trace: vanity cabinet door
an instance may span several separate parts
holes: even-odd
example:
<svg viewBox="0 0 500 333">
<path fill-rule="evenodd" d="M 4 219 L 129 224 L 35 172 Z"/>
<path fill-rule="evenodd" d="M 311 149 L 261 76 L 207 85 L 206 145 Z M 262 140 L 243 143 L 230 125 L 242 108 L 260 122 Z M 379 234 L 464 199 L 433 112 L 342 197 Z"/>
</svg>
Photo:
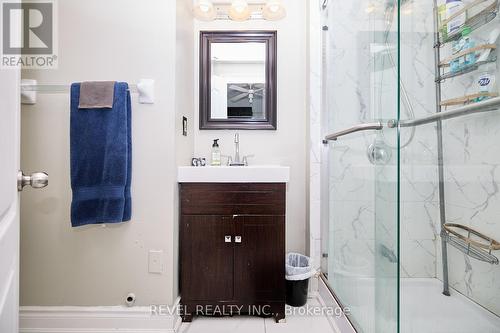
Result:
<svg viewBox="0 0 500 333">
<path fill-rule="evenodd" d="M 211 215 L 182 215 L 181 224 L 181 289 L 183 299 L 187 301 L 204 301 L 217 300 L 222 301 L 233 300 L 234 252 L 234 224 L 231 216 Z"/>
<path fill-rule="evenodd" d="M 235 251 L 234 280 L 235 299 L 242 301 L 284 301 L 285 295 L 285 216 L 239 216 L 234 219 L 235 223 L 235 242 L 234 247 Z"/>
</svg>

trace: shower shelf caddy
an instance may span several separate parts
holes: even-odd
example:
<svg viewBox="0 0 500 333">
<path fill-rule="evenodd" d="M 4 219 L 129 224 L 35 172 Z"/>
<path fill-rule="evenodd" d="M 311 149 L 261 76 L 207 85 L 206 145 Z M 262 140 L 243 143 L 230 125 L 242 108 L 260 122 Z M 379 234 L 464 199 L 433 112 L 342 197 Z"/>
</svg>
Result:
<svg viewBox="0 0 500 333">
<path fill-rule="evenodd" d="M 461 31 L 464 26 L 470 27 L 472 31 L 476 30 L 491 21 L 496 17 L 498 10 L 498 0 L 494 1 L 478 12 L 474 12 L 478 6 L 489 2 L 491 0 L 475 0 L 465 6 L 462 10 L 458 11 L 448 18 L 440 23 L 439 30 L 444 36 L 443 38 L 437 41 L 436 45 L 440 47 L 450 42 L 460 39 L 461 35 Z M 464 12 L 467 14 L 467 18 L 464 24 L 457 30 L 459 31 L 449 35 L 443 33 L 448 23 L 453 19 L 463 14 Z M 437 15 L 436 8 L 434 13 Z"/>
<path fill-rule="evenodd" d="M 451 42 L 458 40 L 461 36 L 461 32 L 464 27 L 468 27 L 473 31 L 487 24 L 497 17 L 499 9 L 499 0 L 475 0 L 453 15 L 449 18 L 441 22 L 437 23 L 435 43 L 435 48 L 438 50 Z M 439 84 L 450 78 L 466 74 L 478 69 L 485 64 L 497 62 L 496 49 L 496 44 L 485 43 L 442 60 L 439 58 L 436 59 L 437 65 L 436 64 L 438 74 L 435 81 Z M 456 71 L 451 71 L 449 64 L 452 60 L 457 59 L 472 53 L 476 53 L 490 48 L 491 51 L 487 59 L 466 66 Z M 451 20 L 463 14 L 465 12 L 468 18 L 463 25 L 459 27 L 455 33 L 447 35 L 446 31 L 447 23 Z M 435 7 L 434 14 L 437 21 L 438 15 Z M 485 8 L 478 9 L 480 6 Z"/>
<path fill-rule="evenodd" d="M 443 226 L 445 233 L 445 238 L 447 242 L 473 258 L 493 264 L 499 264 L 499 260 L 496 256 L 492 254 L 492 251 L 500 250 L 500 243 L 493 239 L 467 226 L 453 223 L 445 223 Z"/>
<path fill-rule="evenodd" d="M 495 53 L 496 49 L 496 44 L 483 44 L 463 52 L 461 52 L 444 60 L 440 61 L 439 65 L 440 71 L 440 75 L 436 79 L 437 83 L 443 82 L 447 79 L 469 73 L 477 69 L 481 66 L 485 64 L 492 63 L 496 62 L 497 58 Z M 469 65 L 465 66 L 459 70 L 456 71 L 446 70 L 450 67 L 449 64 L 452 60 L 483 50 L 487 50 L 491 50 L 491 51 L 487 59 L 483 61 L 479 61 Z"/>
<path fill-rule="evenodd" d="M 483 65 L 497 61 L 496 44 L 486 43 L 475 47 L 471 49 L 443 59 L 441 53 L 447 44 L 460 39 L 462 28 L 468 27 L 473 31 L 487 24 L 496 18 L 499 11 L 499 0 L 475 0 L 468 4 L 462 9 L 445 20 L 441 21 L 439 15 L 436 1 L 434 1 L 434 11 L 435 31 L 434 35 L 436 100 L 437 115 L 426 117 L 437 122 L 438 148 L 439 161 L 438 166 L 439 180 L 441 233 L 443 264 L 443 294 L 450 295 L 449 291 L 447 249 L 446 245 L 449 244 L 467 255 L 478 260 L 492 264 L 499 264 L 499 259 L 491 252 L 500 250 L 500 243 L 493 239 L 467 226 L 453 223 L 446 223 L 444 176 L 443 153 L 442 120 L 463 114 L 468 114 L 477 111 L 483 111 L 498 110 L 499 104 L 495 101 L 499 99 L 498 93 L 478 93 L 446 100 L 442 100 L 442 84 L 448 79 L 469 73 L 479 69 Z M 452 71 L 449 65 L 450 62 L 473 52 L 478 52 L 489 50 L 488 58 L 461 68 L 457 71 Z M 465 13 L 467 18 L 464 24 L 453 34 L 446 34 L 447 23 Z M 413 121 L 410 123 L 421 124 L 428 123 L 425 119 L 420 121 Z M 449 110 L 442 110 L 452 106 L 458 106 L 458 108 Z M 450 117 L 444 115 L 450 113 Z"/>
<path fill-rule="evenodd" d="M 441 101 L 440 104 L 441 106 L 445 107 L 457 105 L 463 105 L 472 103 L 475 101 L 479 98 L 492 98 L 497 97 L 500 95 L 497 93 L 474 93 L 476 94 L 472 94 L 461 97 L 445 100 Z"/>
</svg>

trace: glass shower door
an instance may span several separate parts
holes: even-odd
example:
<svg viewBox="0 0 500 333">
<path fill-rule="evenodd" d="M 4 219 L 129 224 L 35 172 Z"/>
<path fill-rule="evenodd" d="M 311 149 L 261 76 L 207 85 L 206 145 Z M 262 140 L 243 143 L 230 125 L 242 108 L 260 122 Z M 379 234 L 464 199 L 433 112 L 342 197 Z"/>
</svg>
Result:
<svg viewBox="0 0 500 333">
<path fill-rule="evenodd" d="M 399 58 L 398 1 L 387 1 L 371 2 L 360 0 L 350 1 L 330 0 L 323 9 L 324 76 L 323 92 L 324 96 L 325 134 L 337 133 L 347 129 L 363 129 L 339 137 L 328 142 L 328 216 L 323 220 L 329 233 L 324 248 L 327 252 L 328 262 L 323 267 L 330 285 L 358 332 L 375 333 L 398 332 L 399 252 L 398 238 L 399 194 L 399 138 L 398 129 L 390 125 L 399 120 Z"/>
</svg>

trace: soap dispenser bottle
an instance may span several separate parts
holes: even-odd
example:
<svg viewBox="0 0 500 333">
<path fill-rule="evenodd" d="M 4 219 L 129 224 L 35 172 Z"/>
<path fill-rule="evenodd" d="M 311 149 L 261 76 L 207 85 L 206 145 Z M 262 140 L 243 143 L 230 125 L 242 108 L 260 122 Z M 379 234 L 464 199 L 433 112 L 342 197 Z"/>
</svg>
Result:
<svg viewBox="0 0 500 333">
<path fill-rule="evenodd" d="M 219 139 L 214 139 L 213 145 L 212 146 L 211 161 L 211 165 L 214 166 L 220 166 L 221 164 L 221 155 L 220 148 L 218 143 Z"/>
</svg>

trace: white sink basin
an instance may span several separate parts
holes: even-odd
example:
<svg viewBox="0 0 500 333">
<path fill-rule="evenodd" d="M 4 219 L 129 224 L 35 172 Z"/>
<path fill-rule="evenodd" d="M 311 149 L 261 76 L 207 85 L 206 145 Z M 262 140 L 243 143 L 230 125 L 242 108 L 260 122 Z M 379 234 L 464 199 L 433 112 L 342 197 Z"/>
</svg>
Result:
<svg viewBox="0 0 500 333">
<path fill-rule="evenodd" d="M 288 183 L 290 176 L 290 168 L 282 166 L 251 166 L 235 167 L 226 166 L 214 167 L 210 166 L 200 167 L 190 167 L 178 167 L 178 182 L 181 183 Z"/>
</svg>

